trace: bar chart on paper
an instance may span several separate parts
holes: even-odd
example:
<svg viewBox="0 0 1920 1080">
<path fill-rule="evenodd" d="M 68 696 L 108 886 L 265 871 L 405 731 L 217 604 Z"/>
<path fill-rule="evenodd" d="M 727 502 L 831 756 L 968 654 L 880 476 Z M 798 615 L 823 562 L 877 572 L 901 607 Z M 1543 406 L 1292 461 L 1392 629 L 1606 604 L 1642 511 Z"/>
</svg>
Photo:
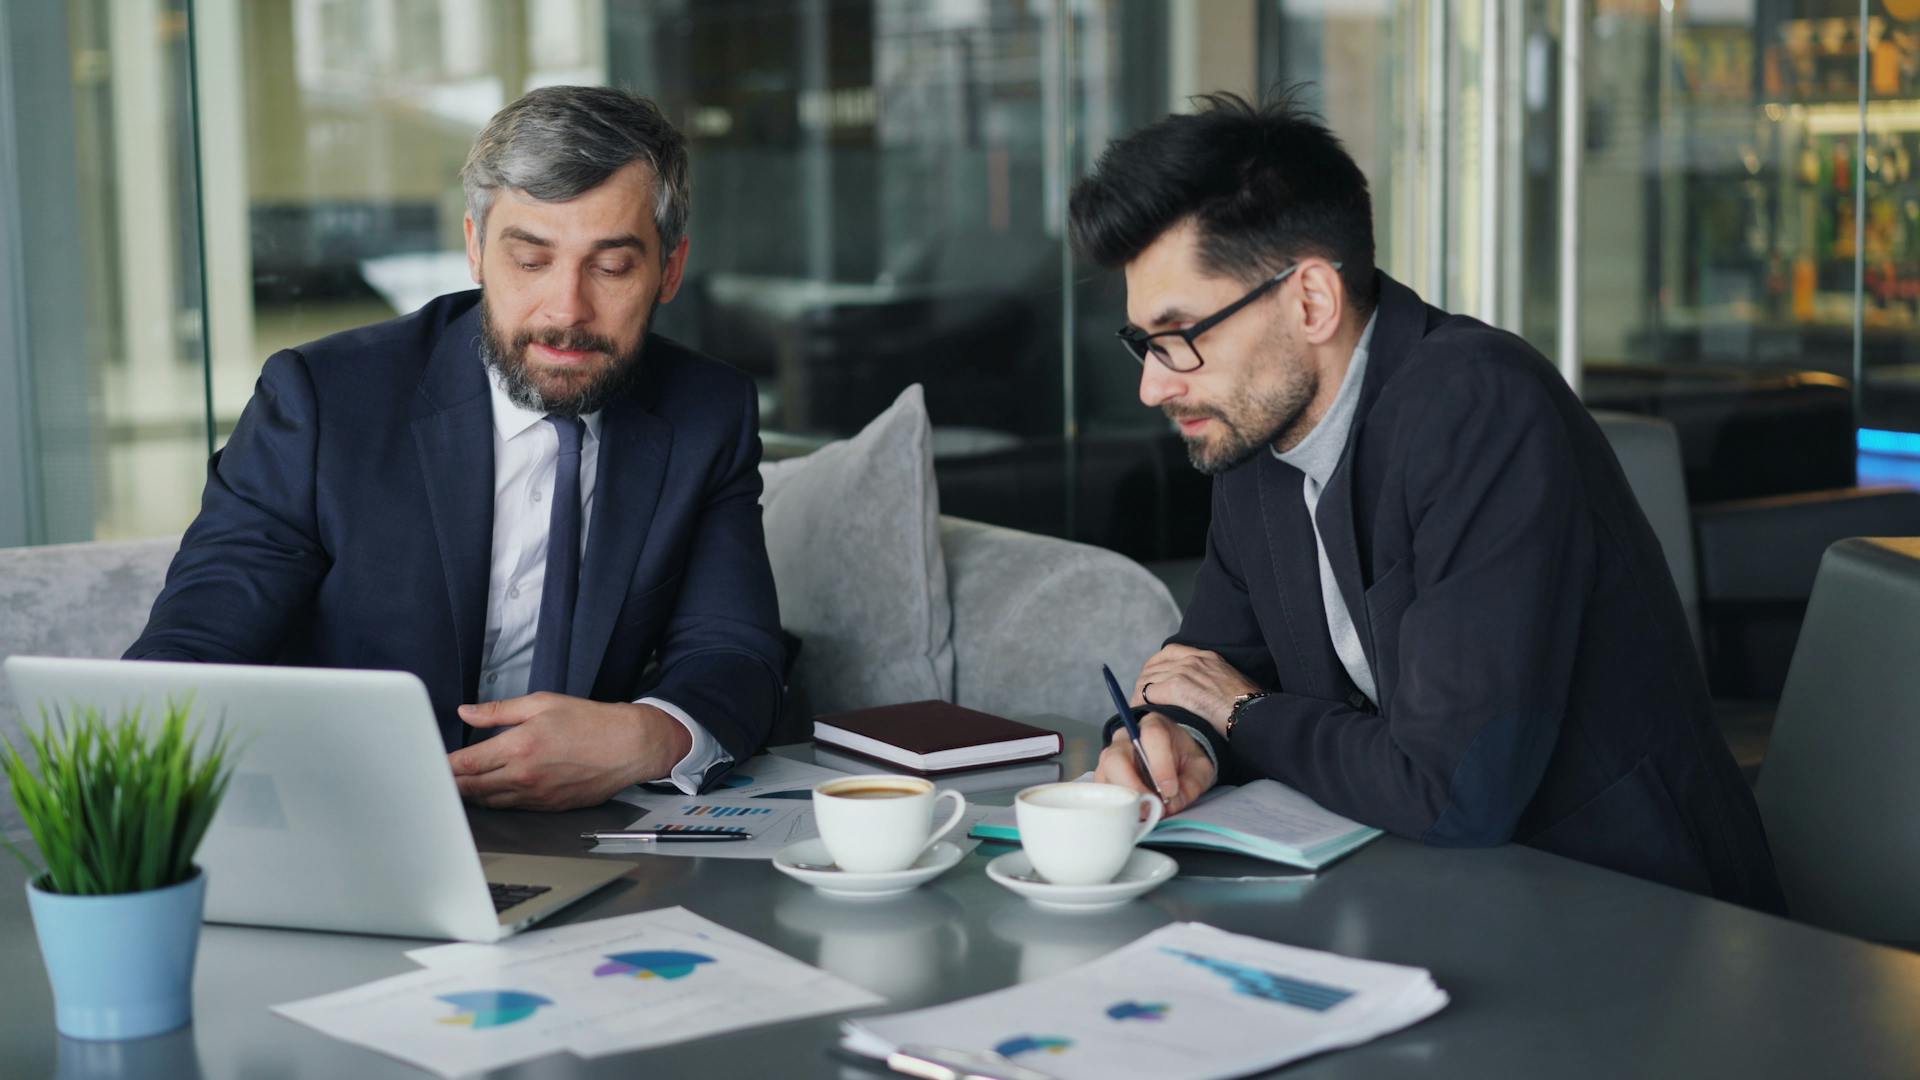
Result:
<svg viewBox="0 0 1920 1080">
<path fill-rule="evenodd" d="M 694 825 L 675 822 L 656 826 L 654 831 L 664 834 L 735 834 L 748 832 L 745 828 L 740 826 L 710 825 Z"/>
<path fill-rule="evenodd" d="M 1352 997 L 1355 991 L 1278 974 L 1242 964 L 1179 949 L 1163 948 L 1162 952 L 1176 956 L 1226 979 L 1236 993 L 1320 1012 L 1324 1012 Z"/>
<path fill-rule="evenodd" d="M 665 845 L 629 846 L 619 843 L 603 843 L 597 850 L 611 852 L 636 851 L 650 854 L 734 858 L 768 858 L 785 846 L 817 836 L 810 804 L 793 800 L 769 801 L 729 795 L 713 795 L 679 799 L 662 806 L 652 807 L 629 827 L 673 833 L 747 832 L 751 840 L 722 845 Z"/>
<path fill-rule="evenodd" d="M 678 812 L 680 816 L 690 818 L 747 818 L 764 816 L 774 814 L 774 808 L 730 805 L 718 805 L 699 803 L 683 805 Z"/>
</svg>

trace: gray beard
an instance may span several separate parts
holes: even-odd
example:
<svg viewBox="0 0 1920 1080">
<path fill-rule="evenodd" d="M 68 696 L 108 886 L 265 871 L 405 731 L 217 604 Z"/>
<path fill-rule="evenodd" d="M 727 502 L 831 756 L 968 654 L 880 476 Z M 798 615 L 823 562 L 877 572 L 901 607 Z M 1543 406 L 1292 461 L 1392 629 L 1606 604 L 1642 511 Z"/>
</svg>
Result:
<svg viewBox="0 0 1920 1080">
<path fill-rule="evenodd" d="M 591 380 L 577 390 L 563 396 L 548 396 L 533 379 L 526 357 L 527 346 L 541 337 L 524 331 L 517 336 L 512 347 L 505 346 L 493 324 L 483 293 L 481 331 L 478 342 L 479 353 L 487 368 L 496 375 L 510 400 L 526 410 L 552 415 L 577 417 L 597 412 L 627 390 L 635 380 L 646 335 L 645 324 L 633 350 L 618 357 Z"/>
</svg>

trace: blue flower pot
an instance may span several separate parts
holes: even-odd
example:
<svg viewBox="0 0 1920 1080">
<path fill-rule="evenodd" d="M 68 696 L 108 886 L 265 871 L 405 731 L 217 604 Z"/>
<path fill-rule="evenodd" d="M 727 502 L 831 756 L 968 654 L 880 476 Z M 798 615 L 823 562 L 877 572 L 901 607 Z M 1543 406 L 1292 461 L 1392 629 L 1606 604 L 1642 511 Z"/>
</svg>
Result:
<svg viewBox="0 0 1920 1080">
<path fill-rule="evenodd" d="M 71 896 L 44 891 L 31 881 L 27 885 L 29 905 L 55 999 L 56 1025 L 61 1035 L 86 1040 L 134 1039 L 167 1032 L 190 1023 L 192 983 L 203 910 L 206 874 L 198 870 L 188 881 L 156 891 L 96 896 Z"/>
</svg>

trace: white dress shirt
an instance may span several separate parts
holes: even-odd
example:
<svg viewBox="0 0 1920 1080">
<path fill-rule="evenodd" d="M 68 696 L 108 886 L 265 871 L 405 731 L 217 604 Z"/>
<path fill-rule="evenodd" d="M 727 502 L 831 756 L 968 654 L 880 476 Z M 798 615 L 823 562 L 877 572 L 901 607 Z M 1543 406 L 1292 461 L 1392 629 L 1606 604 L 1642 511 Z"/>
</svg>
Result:
<svg viewBox="0 0 1920 1080">
<path fill-rule="evenodd" d="M 558 434 L 542 413 L 523 408 L 510 398 L 489 369 L 494 427 L 494 517 L 486 619 L 478 697 L 484 703 L 525 695 L 528 689 L 545 573 L 551 509 L 546 500 L 551 497 L 558 454 Z M 712 766 L 732 760 L 714 737 L 675 704 L 648 696 L 637 703 L 658 707 L 685 727 L 692 739 L 691 750 L 674 767 L 669 778 L 684 794 L 696 794 L 701 778 Z M 580 455 L 581 540 L 583 560 L 592 517 L 602 416 L 598 412 L 582 417 L 586 427 Z"/>
</svg>

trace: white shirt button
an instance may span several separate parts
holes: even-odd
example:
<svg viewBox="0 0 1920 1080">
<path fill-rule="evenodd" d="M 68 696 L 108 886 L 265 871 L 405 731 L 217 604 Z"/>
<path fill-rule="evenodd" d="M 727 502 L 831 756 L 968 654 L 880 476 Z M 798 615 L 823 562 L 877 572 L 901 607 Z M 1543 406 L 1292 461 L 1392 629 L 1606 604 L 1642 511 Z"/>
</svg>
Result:
<svg viewBox="0 0 1920 1080">
<path fill-rule="evenodd" d="M 488 684 L 496 684 L 498 680 L 498 673 L 489 673 L 486 680 Z"/>
<path fill-rule="evenodd" d="M 517 585 L 508 587 L 508 597 L 516 599 L 520 596 L 520 590 Z"/>
<path fill-rule="evenodd" d="M 543 493 L 536 489 L 531 496 L 533 502 L 537 504 L 543 501 Z"/>
</svg>

